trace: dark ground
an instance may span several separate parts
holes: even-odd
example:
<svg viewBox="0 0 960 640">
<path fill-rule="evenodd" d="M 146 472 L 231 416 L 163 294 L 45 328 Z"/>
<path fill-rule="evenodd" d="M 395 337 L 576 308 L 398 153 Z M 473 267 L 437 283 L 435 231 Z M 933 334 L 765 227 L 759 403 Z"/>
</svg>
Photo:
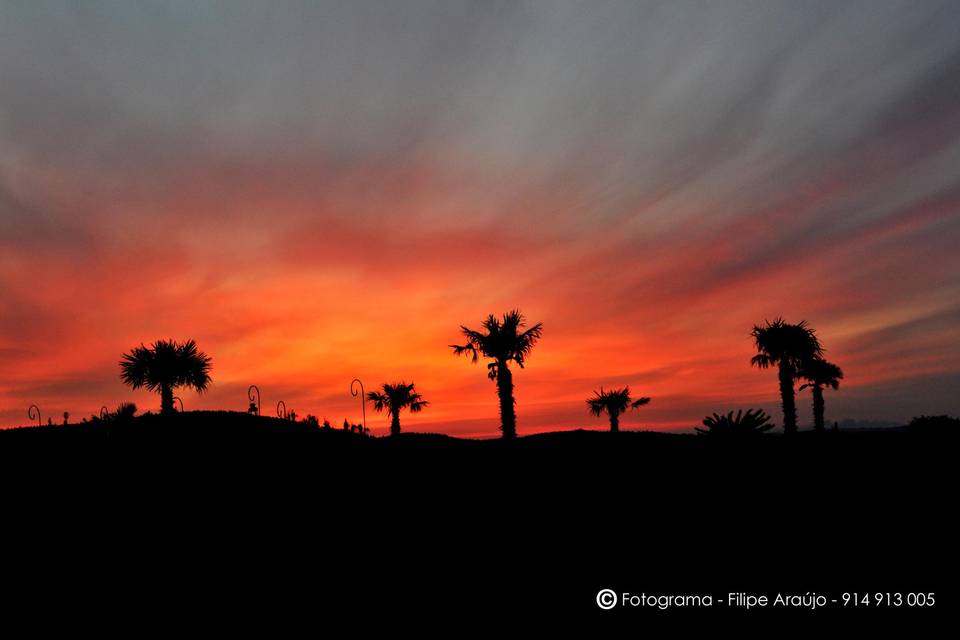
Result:
<svg viewBox="0 0 960 640">
<path fill-rule="evenodd" d="M 434 624 L 449 635 L 508 622 L 511 630 L 586 626 L 596 634 L 613 625 L 640 633 L 654 626 L 733 622 L 741 629 L 758 622 L 864 630 L 906 620 L 914 630 L 939 623 L 957 610 L 952 580 L 956 569 L 956 437 L 951 433 L 863 432 L 766 436 L 747 442 L 718 442 L 702 437 L 644 432 L 565 432 L 520 438 L 516 442 L 466 441 L 438 435 L 405 434 L 395 439 L 373 439 L 339 431 L 326 432 L 243 414 L 194 412 L 166 420 L 150 415 L 125 425 L 89 425 L 0 432 L 0 472 L 4 502 L 4 616 L 28 613 L 35 628 L 58 624 L 129 632 L 153 628 L 184 632 L 294 628 L 313 635 L 345 621 L 358 627 Z M 770 610 L 598 608 L 594 598 L 601 587 L 638 594 L 751 593 L 820 594 L 839 599 L 843 592 L 937 593 L 935 607 L 884 607 Z"/>
</svg>

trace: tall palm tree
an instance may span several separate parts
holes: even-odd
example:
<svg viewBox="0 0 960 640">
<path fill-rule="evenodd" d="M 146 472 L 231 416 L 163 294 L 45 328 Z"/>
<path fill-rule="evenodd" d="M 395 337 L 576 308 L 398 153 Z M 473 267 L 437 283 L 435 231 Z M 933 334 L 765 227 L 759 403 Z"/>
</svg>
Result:
<svg viewBox="0 0 960 640">
<path fill-rule="evenodd" d="M 393 384 L 383 384 L 383 392 L 373 391 L 368 393 L 367 398 L 373 403 L 374 409 L 378 412 L 386 411 L 391 418 L 390 435 L 394 436 L 399 435 L 400 431 L 399 415 L 402 409 L 407 408 L 413 413 L 417 413 L 423 410 L 430 402 L 423 400 L 421 395 L 415 391 L 414 383 L 408 384 L 401 382 Z"/>
<path fill-rule="evenodd" d="M 797 324 L 788 324 L 780 317 L 771 322 L 767 320 L 763 326 L 755 325 L 751 333 L 758 352 L 751 360 L 751 364 L 760 368 L 778 366 L 779 383 L 784 421 L 784 433 L 791 434 L 797 431 L 797 420 L 794 387 L 794 382 L 798 371 L 804 362 L 820 357 L 823 351 L 813 329 L 803 321 Z"/>
<path fill-rule="evenodd" d="M 602 386 L 599 392 L 594 391 L 594 397 L 588 398 L 586 402 L 591 413 L 599 417 L 606 411 L 609 418 L 611 433 L 619 432 L 619 416 L 630 408 L 635 409 L 650 403 L 651 397 L 642 397 L 636 400 L 631 399 L 629 386 L 604 392 Z"/>
<path fill-rule="evenodd" d="M 526 358 L 542 335 L 543 327 L 541 322 L 525 330 L 526 320 L 519 310 L 513 310 L 503 314 L 501 320 L 491 314 L 481 324 L 483 331 L 473 330 L 461 325 L 462 334 L 468 341 L 463 345 L 450 345 L 456 355 L 471 354 L 473 363 L 477 363 L 480 356 L 491 359 L 487 366 L 489 379 L 496 381 L 499 399 L 502 435 L 504 439 L 513 439 L 516 435 L 516 417 L 514 404 L 512 374 L 509 368 L 509 362 L 516 362 L 522 369 Z"/>
<path fill-rule="evenodd" d="M 130 353 L 124 354 L 120 363 L 122 381 L 134 389 L 144 387 L 151 391 L 159 391 L 161 398 L 161 413 L 170 414 L 174 412 L 174 389 L 178 387 L 190 387 L 201 393 L 206 390 L 211 381 L 210 372 L 212 365 L 212 359 L 204 353 L 200 352 L 195 341 L 191 340 L 181 343 L 171 340 L 158 340 L 149 347 L 141 345 L 132 349 Z"/>
<path fill-rule="evenodd" d="M 823 389 L 827 387 L 837 390 L 844 375 L 840 367 L 821 358 L 817 358 L 804 363 L 799 372 L 800 377 L 808 381 L 800 386 L 800 390 L 811 388 L 813 397 L 813 408 L 815 429 L 820 432 L 825 431 L 824 414 L 824 402 Z"/>
</svg>

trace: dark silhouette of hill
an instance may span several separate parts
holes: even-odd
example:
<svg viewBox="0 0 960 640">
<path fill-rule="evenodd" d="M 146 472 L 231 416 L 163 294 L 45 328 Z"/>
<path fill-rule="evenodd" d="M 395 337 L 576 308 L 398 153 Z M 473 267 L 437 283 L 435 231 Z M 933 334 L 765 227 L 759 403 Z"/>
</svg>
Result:
<svg viewBox="0 0 960 640">
<path fill-rule="evenodd" d="M 404 433 L 384 438 L 231 411 L 141 416 L 122 424 L 99 423 L 0 431 L 0 472 L 6 492 L 7 544 L 28 567 L 17 586 L 21 593 L 41 588 L 52 571 L 69 578 L 57 587 L 96 605 L 82 608 L 87 615 L 108 601 L 110 615 L 155 620 L 194 614 L 215 618 L 217 624 L 266 616 L 265 625 L 322 624 L 334 618 L 421 622 L 454 616 L 461 628 L 503 619 L 537 620 L 538 628 L 586 623 L 599 634 L 610 623 L 649 629 L 656 621 L 712 620 L 717 612 L 601 612 L 593 600 L 601 587 L 633 592 L 756 591 L 940 591 L 946 599 L 952 574 L 943 558 L 953 541 L 955 431 L 937 429 L 767 435 L 735 440 L 653 432 L 568 431 L 497 440 L 465 440 L 437 434 Z M 750 614 L 752 620 L 768 615 L 785 625 L 814 619 L 805 611 Z M 863 629 L 895 613 L 847 614 Z M 96 574 L 105 586 L 92 593 L 86 581 Z M 921 619 L 917 611 L 896 614 Z"/>
</svg>

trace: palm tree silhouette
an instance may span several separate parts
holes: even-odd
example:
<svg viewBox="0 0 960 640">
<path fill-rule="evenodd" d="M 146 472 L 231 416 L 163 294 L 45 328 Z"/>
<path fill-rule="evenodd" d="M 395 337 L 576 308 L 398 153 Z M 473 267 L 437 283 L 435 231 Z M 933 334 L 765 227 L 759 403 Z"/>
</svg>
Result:
<svg viewBox="0 0 960 640">
<path fill-rule="evenodd" d="M 181 343 L 171 340 L 158 340 L 149 347 L 141 345 L 132 349 L 130 353 L 124 354 L 120 363 L 122 381 L 134 389 L 144 387 L 151 391 L 159 391 L 161 398 L 161 414 L 170 414 L 174 412 L 173 390 L 178 387 L 191 387 L 202 393 L 206 390 L 211 381 L 210 372 L 213 360 L 204 353 L 199 351 L 196 342 L 192 340 Z"/>
<path fill-rule="evenodd" d="M 840 367 L 821 358 L 817 358 L 804 363 L 799 372 L 800 377 L 808 382 L 800 386 L 800 390 L 811 388 L 813 397 L 813 406 L 815 429 L 820 432 L 825 431 L 824 414 L 824 400 L 823 391 L 824 387 L 829 387 L 835 390 L 839 388 L 840 381 L 843 377 L 843 373 Z"/>
<path fill-rule="evenodd" d="M 619 432 L 619 416 L 630 408 L 635 409 L 650 403 L 651 397 L 641 397 L 635 401 L 631 399 L 629 386 L 604 392 L 602 386 L 599 392 L 594 391 L 594 397 L 588 398 L 586 402 L 591 413 L 599 417 L 605 412 L 609 415 L 611 433 Z"/>
<path fill-rule="evenodd" d="M 771 322 L 766 321 L 764 326 L 755 325 L 751 333 L 754 339 L 758 353 L 751 358 L 751 364 L 760 368 L 766 368 L 777 365 L 779 369 L 779 382 L 784 420 L 784 433 L 788 434 L 795 433 L 797 429 L 797 420 L 794 387 L 794 381 L 798 371 L 803 363 L 821 356 L 822 348 L 813 330 L 803 321 L 797 324 L 788 324 L 780 317 Z"/>
<path fill-rule="evenodd" d="M 383 384 L 383 392 L 376 391 L 368 392 L 367 399 L 372 402 L 375 410 L 380 413 L 386 410 L 391 419 L 390 436 L 400 435 L 400 424 L 399 415 L 402 409 L 407 408 L 413 413 L 417 413 L 423 410 L 430 402 L 423 400 L 421 395 L 415 391 L 414 383 L 408 384 L 402 382 L 393 384 Z"/>
<path fill-rule="evenodd" d="M 502 435 L 504 439 L 513 439 L 516 435 L 516 415 L 514 405 L 512 374 L 509 368 L 509 362 L 514 361 L 523 369 L 525 359 L 542 335 L 543 327 L 541 322 L 524 331 L 526 324 L 525 319 L 519 310 L 513 310 L 503 314 L 501 320 L 491 314 L 481 324 L 483 331 L 476 331 L 461 325 L 461 330 L 468 343 L 462 345 L 450 345 L 456 355 L 470 354 L 475 364 L 481 356 L 494 360 L 487 365 L 489 378 L 496 381 L 499 399 Z"/>
</svg>

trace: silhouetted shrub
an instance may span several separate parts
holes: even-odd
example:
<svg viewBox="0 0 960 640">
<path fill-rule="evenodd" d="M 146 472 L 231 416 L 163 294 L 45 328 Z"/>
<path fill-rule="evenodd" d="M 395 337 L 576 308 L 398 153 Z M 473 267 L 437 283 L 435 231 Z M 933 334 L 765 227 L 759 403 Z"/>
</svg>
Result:
<svg viewBox="0 0 960 640">
<path fill-rule="evenodd" d="M 112 412 L 108 412 L 102 416 L 92 415 L 92 421 L 121 422 L 129 422 L 134 418 L 137 412 L 137 408 L 135 404 L 131 402 L 125 402 L 118 405 L 117 409 Z"/>
<path fill-rule="evenodd" d="M 732 411 L 725 415 L 713 414 L 704 418 L 703 423 L 706 429 L 696 428 L 698 434 L 711 436 L 734 437 L 759 435 L 773 428 L 774 424 L 769 424 L 770 417 L 761 410 L 748 409 L 745 413 L 739 409 L 735 417 Z"/>
<path fill-rule="evenodd" d="M 137 408 L 135 404 L 131 402 L 120 403 L 114 415 L 119 419 L 131 419 L 137 414 Z"/>
<path fill-rule="evenodd" d="M 915 433 L 931 434 L 936 433 L 945 433 L 960 434 L 960 419 L 946 415 L 928 416 L 923 415 L 912 419 L 908 426 L 909 431 Z"/>
</svg>

